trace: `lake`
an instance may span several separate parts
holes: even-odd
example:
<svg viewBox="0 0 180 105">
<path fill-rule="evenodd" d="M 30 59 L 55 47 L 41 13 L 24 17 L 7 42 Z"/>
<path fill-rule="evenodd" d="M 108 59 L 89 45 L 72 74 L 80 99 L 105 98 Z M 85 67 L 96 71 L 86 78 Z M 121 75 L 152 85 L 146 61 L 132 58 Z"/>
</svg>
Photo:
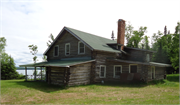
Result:
<svg viewBox="0 0 180 105">
<path fill-rule="evenodd" d="M 23 73 L 21 74 L 25 75 L 25 67 L 15 67 L 18 69 L 16 70 L 19 74 Z M 27 75 L 33 75 L 34 69 L 33 67 L 27 67 Z M 36 69 L 38 72 L 39 73 L 41 71 L 39 67 L 36 68 Z M 44 68 L 41 69 L 44 70 Z"/>
</svg>

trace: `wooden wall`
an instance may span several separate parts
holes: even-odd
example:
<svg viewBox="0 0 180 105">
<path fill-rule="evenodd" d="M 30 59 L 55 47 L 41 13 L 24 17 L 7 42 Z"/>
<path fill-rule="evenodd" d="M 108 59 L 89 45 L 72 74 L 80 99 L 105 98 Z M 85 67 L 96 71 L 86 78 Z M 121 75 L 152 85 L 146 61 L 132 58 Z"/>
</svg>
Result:
<svg viewBox="0 0 180 105">
<path fill-rule="evenodd" d="M 68 68 L 62 67 L 48 67 L 47 71 L 48 69 L 48 79 L 47 77 L 48 81 L 49 84 L 62 85 L 67 85 L 69 80 L 67 79 L 69 79 Z"/>
<path fill-rule="evenodd" d="M 69 84 L 67 85 L 71 86 L 76 85 L 89 84 L 90 82 L 91 68 L 91 63 L 86 63 L 78 65 L 75 66 L 71 66 L 70 69 L 70 73 Z"/>
<path fill-rule="evenodd" d="M 96 62 L 91 66 L 93 67 L 92 70 L 94 71 L 92 75 L 93 79 L 92 77 L 93 82 L 100 82 L 99 74 L 100 66 L 101 65 L 105 65 L 109 64 L 106 62 L 106 58 L 112 57 L 110 58 L 116 58 L 116 54 L 114 53 L 110 53 L 99 51 L 93 51 L 92 54 L 92 58 L 96 59 Z"/>
<path fill-rule="evenodd" d="M 91 51 L 86 45 L 85 48 L 85 54 L 78 54 L 78 44 L 79 40 L 69 33 L 70 32 L 65 31 L 62 36 L 63 37 L 59 37 L 55 43 L 47 53 L 47 58 L 48 60 L 57 59 L 66 58 L 81 57 L 91 57 Z M 70 43 L 70 54 L 69 56 L 65 56 L 65 45 L 66 43 Z M 54 47 L 57 45 L 59 45 L 59 55 L 58 57 L 54 57 L 53 55 Z"/>
<path fill-rule="evenodd" d="M 131 55 L 129 55 L 124 57 L 123 59 L 125 60 L 138 61 L 143 62 L 147 62 L 146 59 L 146 55 L 149 54 L 150 60 L 151 61 L 152 61 L 152 57 L 153 53 L 149 52 L 142 51 L 130 49 L 125 49 L 127 48 L 123 49 L 129 54 Z"/>
<path fill-rule="evenodd" d="M 114 66 L 115 65 L 121 65 L 122 67 L 122 76 L 124 72 L 125 75 L 129 75 L 127 73 L 131 74 L 133 73 L 129 73 L 129 67 L 130 63 L 117 62 L 113 61 L 115 62 L 110 61 L 112 62 L 105 60 L 108 58 L 116 58 L 116 54 L 115 53 L 99 52 L 100 51 L 96 52 L 95 51 L 93 52 L 92 53 L 92 57 L 96 59 L 96 62 L 94 63 L 92 63 L 92 72 L 93 72 L 91 76 L 92 76 L 93 79 L 91 79 L 95 82 L 99 82 L 103 80 L 104 81 L 119 81 L 121 80 L 117 78 L 113 78 Z M 140 80 L 145 81 L 150 81 L 152 80 L 150 72 L 151 71 L 151 67 L 152 66 L 148 65 L 137 64 L 137 73 L 140 79 Z M 165 70 L 164 70 L 165 68 L 156 67 L 155 74 L 155 79 L 162 79 L 164 78 Z M 101 78 L 99 77 L 100 65 L 106 65 L 106 78 Z"/>
<path fill-rule="evenodd" d="M 155 67 L 155 77 L 156 78 L 152 79 L 152 75 L 151 66 L 145 66 L 148 67 L 144 70 L 149 72 L 143 75 L 146 77 L 146 81 L 159 80 L 164 79 L 164 78 L 166 67 Z"/>
</svg>

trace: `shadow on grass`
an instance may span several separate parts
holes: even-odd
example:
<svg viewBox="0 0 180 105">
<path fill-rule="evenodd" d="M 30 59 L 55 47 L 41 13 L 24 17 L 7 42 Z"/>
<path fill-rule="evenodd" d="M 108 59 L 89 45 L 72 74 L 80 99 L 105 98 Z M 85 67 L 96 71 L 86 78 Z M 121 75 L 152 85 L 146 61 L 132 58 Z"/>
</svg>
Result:
<svg viewBox="0 0 180 105">
<path fill-rule="evenodd" d="M 148 86 L 148 84 L 144 82 L 134 82 L 124 83 L 120 82 L 122 83 L 118 82 L 105 82 L 104 84 L 100 83 L 95 84 L 101 86 L 106 86 L 119 87 L 129 87 L 136 88 L 140 88 Z"/>
<path fill-rule="evenodd" d="M 105 82 L 104 84 L 98 83 L 86 85 L 78 85 L 81 86 L 93 86 L 95 85 L 100 86 L 104 86 L 121 87 L 140 88 L 145 87 L 151 85 L 160 85 L 164 84 L 169 85 L 176 86 L 176 84 L 172 82 L 179 82 L 179 74 L 173 74 L 171 75 L 167 75 L 167 80 L 155 80 L 147 83 L 143 82 L 131 82 L 127 83 L 113 82 Z M 40 82 L 38 81 L 34 82 L 18 81 L 10 81 L 18 85 L 20 85 L 24 86 L 28 88 L 31 88 L 39 90 L 44 92 L 49 93 L 61 90 L 68 89 L 68 87 L 65 88 L 61 86 L 49 84 L 45 82 Z M 72 86 L 72 88 L 75 87 L 77 86 Z"/>
<path fill-rule="evenodd" d="M 47 82 L 33 81 L 12 81 L 18 85 L 20 85 L 24 86 L 28 88 L 32 88 L 35 89 L 48 93 L 57 91 L 65 89 L 67 89 L 61 86 L 49 84 Z"/>
</svg>

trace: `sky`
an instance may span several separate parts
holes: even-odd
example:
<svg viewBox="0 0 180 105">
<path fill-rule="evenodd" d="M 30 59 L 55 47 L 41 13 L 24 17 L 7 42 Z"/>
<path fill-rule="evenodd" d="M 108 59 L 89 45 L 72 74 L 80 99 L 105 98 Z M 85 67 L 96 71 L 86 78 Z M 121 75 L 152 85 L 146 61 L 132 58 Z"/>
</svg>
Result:
<svg viewBox="0 0 180 105">
<path fill-rule="evenodd" d="M 174 33 L 177 22 L 180 21 L 180 0 L 0 0 L 0 12 L 1 10 L 0 19 L 0 37 L 5 37 L 7 41 L 6 52 L 14 58 L 17 67 L 24 64 L 33 63 L 33 57 L 29 50 L 28 45 L 34 44 L 38 46 L 38 51 L 37 55 L 38 59 L 38 62 L 41 62 L 43 54 L 47 48 L 46 42 L 49 40 L 48 36 L 52 33 L 56 37 L 62 29 L 65 26 L 80 30 L 86 32 L 110 39 L 113 30 L 116 38 L 117 34 L 117 23 L 118 19 L 122 19 L 126 21 L 126 23 L 130 22 L 134 28 L 134 30 L 138 30 L 140 26 L 147 26 L 147 31 L 146 35 L 150 37 L 159 30 L 163 33 L 165 25 L 167 26 L 167 30 L 170 30 L 171 33 Z"/>
</svg>

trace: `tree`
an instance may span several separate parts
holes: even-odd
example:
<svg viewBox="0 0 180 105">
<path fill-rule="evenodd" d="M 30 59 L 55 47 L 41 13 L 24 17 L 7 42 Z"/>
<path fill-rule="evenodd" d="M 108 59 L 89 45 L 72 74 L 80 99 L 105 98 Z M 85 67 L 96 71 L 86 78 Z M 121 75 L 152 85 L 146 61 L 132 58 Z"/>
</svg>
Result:
<svg viewBox="0 0 180 105">
<path fill-rule="evenodd" d="M 128 23 L 125 27 L 125 37 L 127 41 L 127 45 L 129 43 L 129 39 L 130 39 L 133 33 L 133 28 L 134 28 L 130 23 L 129 21 Z"/>
<path fill-rule="evenodd" d="M 3 37 L 1 37 L 0 40 L 0 58 L 1 64 L 0 62 L 1 66 L 1 79 L 14 79 L 18 77 L 19 75 L 17 71 L 16 72 L 15 62 L 14 64 L 14 59 L 6 53 L 5 54 L 6 39 Z"/>
<path fill-rule="evenodd" d="M 180 23 L 178 22 L 177 21 L 177 26 L 175 28 L 175 33 L 171 36 L 173 37 L 172 40 L 172 44 L 170 44 L 171 48 L 170 46 L 170 50 L 168 50 L 168 54 L 170 58 L 170 60 L 174 69 L 177 70 L 179 67 L 179 42 L 180 28 Z"/>
<path fill-rule="evenodd" d="M 4 52 L 5 51 L 6 41 L 5 37 L 0 37 L 0 53 L 1 55 L 3 51 Z"/>
<path fill-rule="evenodd" d="M 158 34 L 154 34 L 152 38 L 153 39 L 152 50 L 158 51 L 156 52 L 158 53 L 154 53 L 153 57 L 153 61 L 159 62 L 162 63 L 168 63 L 172 65 L 175 70 L 177 70 L 179 67 L 179 36 L 178 32 L 179 34 L 180 23 L 178 22 L 176 27 L 175 28 L 175 32 L 174 34 L 170 34 L 170 33 L 166 35 L 162 36 L 163 34 L 159 31 L 158 30 Z"/>
<path fill-rule="evenodd" d="M 15 66 L 14 59 L 6 53 L 4 51 L 1 56 L 2 57 L 1 62 L 1 79 L 13 79 L 17 78 L 19 74 L 18 73 L 16 70 L 17 68 Z"/>
<path fill-rule="evenodd" d="M 42 59 L 43 61 L 47 61 L 47 56 L 43 55 Z"/>
<path fill-rule="evenodd" d="M 157 51 L 158 49 L 158 45 L 157 41 L 162 37 L 163 33 L 162 32 L 158 30 L 157 35 L 155 32 L 153 35 L 151 41 L 152 46 L 152 50 Z"/>
<path fill-rule="evenodd" d="M 38 49 L 37 45 L 32 45 L 34 44 L 28 46 L 31 51 L 29 52 L 33 54 L 31 55 L 34 55 L 33 60 L 35 64 L 37 60 L 36 52 L 37 53 L 38 52 L 37 47 Z"/>
<path fill-rule="evenodd" d="M 140 45 L 142 49 L 150 50 L 149 42 L 148 38 L 149 38 L 147 35 L 143 37 L 142 42 Z"/>
<path fill-rule="evenodd" d="M 48 40 L 47 44 L 48 48 L 52 43 L 54 40 L 54 35 L 53 37 L 52 32 L 49 36 L 50 40 Z"/>
<path fill-rule="evenodd" d="M 144 35 L 147 30 L 147 27 L 140 27 L 138 31 L 133 31 L 133 35 L 130 37 L 127 45 L 128 47 L 132 47 L 139 48 L 139 45 L 141 41 L 142 40 Z"/>
</svg>

